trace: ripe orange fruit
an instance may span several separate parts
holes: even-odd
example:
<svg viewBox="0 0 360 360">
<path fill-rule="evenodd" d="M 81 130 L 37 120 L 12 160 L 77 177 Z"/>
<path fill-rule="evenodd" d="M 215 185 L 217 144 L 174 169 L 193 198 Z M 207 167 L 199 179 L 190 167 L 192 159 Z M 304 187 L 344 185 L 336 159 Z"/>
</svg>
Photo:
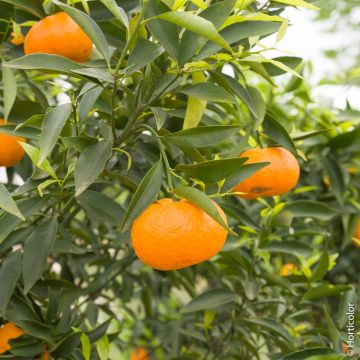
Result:
<svg viewBox="0 0 360 360">
<path fill-rule="evenodd" d="M 294 155 L 284 148 L 280 147 L 269 147 L 267 148 L 257 148 L 248 150 L 242 153 L 239 157 L 248 157 L 246 164 L 261 162 L 267 162 L 271 163 L 237 185 L 234 189 L 236 191 L 246 193 L 238 196 L 249 199 L 260 197 L 279 195 L 289 191 L 297 184 L 300 174 L 300 167 Z"/>
<path fill-rule="evenodd" d="M 144 348 L 137 348 L 131 353 L 130 360 L 150 360 L 149 354 L 147 350 Z"/>
<path fill-rule="evenodd" d="M 293 271 L 297 269 L 297 265 L 293 263 L 287 263 L 282 266 L 280 270 L 280 275 L 284 277 L 287 276 L 291 275 Z"/>
<path fill-rule="evenodd" d="M 42 355 L 43 356 L 38 359 L 39 360 L 49 360 L 50 358 L 49 352 L 45 350 Z"/>
<path fill-rule="evenodd" d="M 44 53 L 60 55 L 78 62 L 84 62 L 88 60 L 91 55 L 93 47 L 91 40 L 81 28 L 72 20 L 70 16 L 63 12 L 60 12 L 53 15 L 47 16 L 32 27 L 26 36 L 24 48 L 26 55 L 36 53 Z"/>
<path fill-rule="evenodd" d="M 17 164 L 23 157 L 25 153 L 21 145 L 17 142 L 24 142 L 27 140 L 23 138 L 3 133 L 0 133 L 0 166 L 11 167 Z M 6 122 L 2 119 L 0 119 L 0 126 Z"/>
<path fill-rule="evenodd" d="M 25 37 L 22 33 L 18 34 L 17 34 L 14 32 L 11 33 L 11 38 L 10 42 L 15 45 L 22 45 L 24 42 Z"/>
<path fill-rule="evenodd" d="M 131 231 L 131 238 L 133 246 L 138 257 L 146 264 L 158 270 L 174 270 L 184 268 L 192 265 L 197 264 L 210 258 L 220 251 L 223 246 L 227 236 L 227 231 L 212 218 L 199 208 L 187 200 L 183 200 L 176 202 L 169 198 L 165 198 L 150 205 L 134 222 Z M 226 217 L 222 210 L 218 205 L 214 203 L 226 223 Z"/>
<path fill-rule="evenodd" d="M 24 331 L 16 326 L 16 325 L 12 323 L 8 323 L 1 327 L 0 330 L 0 354 L 2 354 L 10 350 L 11 346 L 10 347 L 9 341 L 18 337 L 19 337 L 24 334 Z"/>
<path fill-rule="evenodd" d="M 359 247 L 360 247 L 360 220 L 359 218 L 357 225 L 353 238 L 353 241 L 352 242 L 354 246 Z"/>
</svg>

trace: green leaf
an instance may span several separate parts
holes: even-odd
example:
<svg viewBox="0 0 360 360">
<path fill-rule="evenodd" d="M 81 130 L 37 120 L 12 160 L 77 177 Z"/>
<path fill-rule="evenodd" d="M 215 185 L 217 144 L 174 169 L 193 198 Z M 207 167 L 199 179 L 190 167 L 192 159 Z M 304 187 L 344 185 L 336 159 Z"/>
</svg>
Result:
<svg viewBox="0 0 360 360">
<path fill-rule="evenodd" d="M 221 30 L 220 34 L 229 44 L 233 44 L 250 37 L 261 36 L 268 35 L 277 31 L 280 27 L 281 23 L 277 22 L 259 21 L 248 21 L 246 22 L 236 23 L 229 26 Z M 207 42 L 203 48 L 199 52 L 195 57 L 195 60 L 200 60 L 212 55 L 221 50 L 221 46 L 210 42 Z"/>
<path fill-rule="evenodd" d="M 276 63 L 281 63 L 291 69 L 294 69 L 302 63 L 303 59 L 299 57 L 281 56 L 283 57 L 277 57 L 270 60 L 276 61 L 274 62 Z M 264 63 L 262 64 L 270 76 L 278 76 L 287 73 L 287 71 L 276 66 L 272 63 L 271 62 L 269 63 Z"/>
<path fill-rule="evenodd" d="M 138 187 L 132 199 L 124 217 L 123 222 L 121 228 L 124 232 L 138 216 L 155 200 L 161 188 L 163 171 L 161 158 L 157 163 L 154 164 L 144 177 Z"/>
<path fill-rule="evenodd" d="M 226 0 L 211 5 L 197 15 L 213 23 L 214 27 L 218 29 L 222 25 L 229 15 L 232 10 L 236 0 Z M 200 36 L 188 30 L 186 30 L 182 36 L 180 43 L 179 52 L 177 57 L 179 61 L 179 66 L 183 66 L 195 53 L 206 40 L 206 37 Z"/>
<path fill-rule="evenodd" d="M 162 108 L 158 107 L 150 107 L 150 108 L 154 115 L 156 123 L 157 130 L 160 130 L 162 127 L 166 119 L 166 113 Z"/>
<path fill-rule="evenodd" d="M 115 0 L 100 0 L 101 3 L 104 4 L 111 13 L 128 29 L 129 27 L 129 23 L 128 18 L 124 10 L 119 6 L 118 5 Z"/>
<path fill-rule="evenodd" d="M 22 259 L 21 250 L 16 251 L 11 253 L 4 259 L 0 268 L 0 282 L 1 286 L 0 297 L 0 312 L 2 316 L 4 316 L 9 302 L 12 295 L 14 291 L 21 273 L 21 263 Z"/>
<path fill-rule="evenodd" d="M 39 155 L 38 164 L 41 164 L 51 152 L 54 147 L 61 132 L 64 126 L 72 111 L 72 105 L 69 103 L 56 106 L 46 113 L 42 125 L 42 129 L 39 141 L 40 152 Z"/>
<path fill-rule="evenodd" d="M 83 192 L 96 180 L 103 170 L 106 164 L 112 153 L 112 141 L 108 140 L 103 140 L 87 147 L 81 154 L 76 164 L 74 172 L 75 180 L 75 196 L 79 196 Z"/>
<path fill-rule="evenodd" d="M 80 195 L 79 195 L 77 199 L 80 204 L 88 213 L 90 218 L 97 222 L 107 222 L 115 225 L 119 225 L 122 221 L 124 215 L 124 211 L 122 207 L 113 200 L 107 196 L 101 193 L 90 190 L 86 190 Z"/>
<path fill-rule="evenodd" d="M 358 127 L 351 131 L 347 132 L 339 135 L 331 139 L 328 144 L 331 148 L 336 150 L 346 148 L 356 144 L 360 136 L 360 127 Z"/>
<path fill-rule="evenodd" d="M 203 192 L 194 187 L 179 185 L 174 192 L 178 197 L 187 199 L 189 201 L 204 211 L 212 218 L 224 228 L 230 232 L 233 232 L 227 225 L 221 216 L 218 210 L 215 206 L 212 200 Z"/>
<path fill-rule="evenodd" d="M 40 165 L 39 162 L 40 150 L 31 145 L 24 142 L 19 143 L 23 148 L 26 153 L 30 158 L 34 165 L 36 166 L 55 179 L 57 179 L 56 173 L 55 172 L 47 159 L 45 159 Z"/>
<path fill-rule="evenodd" d="M 83 94 L 79 103 L 79 118 L 81 122 L 85 121 L 89 115 L 90 111 L 94 110 L 94 108 L 95 104 L 99 97 L 102 93 L 104 89 L 100 86 L 96 86 L 84 94 Z"/>
<path fill-rule="evenodd" d="M 82 354 L 85 360 L 90 360 L 91 358 L 91 343 L 89 337 L 84 333 L 83 333 L 80 338 L 82 346 Z"/>
<path fill-rule="evenodd" d="M 46 54 L 30 54 L 4 63 L 3 66 L 8 68 L 28 70 L 49 70 L 53 71 L 57 73 L 70 74 L 72 70 L 81 69 L 84 67 L 76 62 L 66 58 L 58 55 Z"/>
<path fill-rule="evenodd" d="M 233 51 L 225 39 L 221 36 L 220 36 L 213 23 L 201 17 L 194 14 L 188 12 L 178 11 L 172 11 L 170 12 L 164 13 L 157 16 L 158 19 L 164 20 L 173 23 L 177 25 L 193 32 L 204 37 L 231 52 Z"/>
<path fill-rule="evenodd" d="M 333 155 L 329 154 L 321 158 L 321 162 L 323 165 L 325 172 L 329 178 L 331 186 L 331 190 L 333 191 L 336 198 L 340 205 L 343 205 L 345 196 L 346 187 L 342 169 L 336 158 Z"/>
<path fill-rule="evenodd" d="M 45 13 L 41 4 L 38 0 L 0 0 L 22 9 L 37 17 L 41 18 L 45 16 Z"/>
<path fill-rule="evenodd" d="M 314 10 L 320 10 L 320 8 L 305 1 L 301 0 L 272 0 L 275 2 L 284 4 L 298 7 L 303 7 Z"/>
<path fill-rule="evenodd" d="M 82 332 L 77 332 L 69 335 L 60 341 L 51 353 L 54 358 L 67 358 L 73 354 L 75 349 L 78 345 L 82 336 Z"/>
<path fill-rule="evenodd" d="M 53 248 L 56 239 L 57 229 L 57 219 L 50 219 L 45 221 L 36 227 L 25 244 L 24 250 L 22 271 L 23 269 L 24 287 L 24 293 L 27 293 L 41 277 L 44 270 L 46 268 L 48 256 Z"/>
<path fill-rule="evenodd" d="M 73 7 L 64 4 L 57 0 L 52 0 L 52 2 L 58 6 L 62 10 L 68 14 L 82 29 L 89 37 L 92 41 L 96 47 L 98 51 L 102 54 L 105 60 L 109 63 L 110 59 L 110 49 L 106 38 L 98 24 L 90 17 L 81 11 Z"/>
<path fill-rule="evenodd" d="M 129 57 L 128 64 L 128 70 L 125 69 L 126 75 L 129 75 L 141 69 L 147 65 L 151 63 L 164 52 L 164 48 L 161 46 L 151 41 L 141 38 L 138 42 L 135 48 Z"/>
<path fill-rule="evenodd" d="M 302 301 L 308 301 L 326 297 L 329 296 L 337 295 L 345 291 L 347 291 L 351 289 L 351 285 L 338 285 L 326 284 L 322 284 L 315 287 L 310 288 L 302 297 Z"/>
<path fill-rule="evenodd" d="M 205 100 L 198 99 L 194 97 L 189 96 L 184 120 L 183 129 L 187 129 L 195 127 L 199 124 L 203 116 L 206 109 L 207 103 L 207 101 Z"/>
<path fill-rule="evenodd" d="M 279 242 L 278 241 L 274 241 L 265 247 L 263 249 L 272 253 L 276 254 L 280 253 L 300 257 L 306 257 L 310 255 L 313 251 L 311 247 L 305 243 L 298 241 L 293 241 L 289 240 L 289 241 L 284 240 Z"/>
<path fill-rule="evenodd" d="M 294 352 L 280 359 L 283 360 L 302 360 L 307 359 L 311 356 L 316 355 L 323 355 L 334 354 L 334 352 L 331 348 L 315 347 L 314 348 L 310 348 Z"/>
<path fill-rule="evenodd" d="M 110 343 L 108 338 L 107 335 L 104 335 L 98 342 L 97 340 L 96 346 L 97 350 L 100 360 L 108 360 L 109 355 L 110 351 Z"/>
<path fill-rule="evenodd" d="M 2 77 L 3 83 L 3 93 L 4 111 L 3 109 L 4 114 L 4 118 L 7 120 L 10 112 L 14 104 L 17 94 L 17 85 L 16 78 L 14 73 L 11 69 L 7 67 L 3 67 L 2 71 L 3 79 Z"/>
<path fill-rule="evenodd" d="M 260 163 L 246 164 L 241 167 L 235 174 L 231 175 L 227 178 L 226 178 L 225 182 L 222 187 L 222 191 L 226 192 L 232 189 L 238 184 L 246 179 L 263 168 L 269 165 L 269 163 L 267 162 L 262 162 Z"/>
<path fill-rule="evenodd" d="M 207 105 L 207 101 L 199 99 L 189 96 L 184 120 L 183 129 L 187 129 L 189 128 L 196 127 L 200 122 L 202 118 L 205 111 Z M 194 72 L 192 75 L 192 83 L 194 84 L 203 82 L 207 81 L 205 75 L 201 72 Z"/>
<path fill-rule="evenodd" d="M 229 290 L 225 289 L 213 289 L 201 294 L 190 301 L 185 307 L 181 308 L 180 313 L 185 314 L 204 310 L 216 308 L 221 306 L 235 301 L 238 299 L 238 295 Z"/>
<path fill-rule="evenodd" d="M 324 221 L 328 221 L 332 219 L 339 214 L 336 209 L 331 208 L 323 203 L 314 201 L 306 200 L 299 200 L 295 201 L 286 204 L 282 211 L 290 211 L 294 217 L 309 217 L 309 218 L 313 217 Z"/>
<path fill-rule="evenodd" d="M 53 340 L 49 326 L 43 324 L 37 321 L 31 320 L 21 320 L 20 323 L 21 328 L 29 335 L 46 341 L 51 343 Z"/>
<path fill-rule="evenodd" d="M 175 168 L 176 171 L 182 171 L 189 175 L 190 177 L 198 179 L 206 183 L 214 183 L 230 176 L 239 171 L 242 167 L 244 163 L 248 158 L 240 158 L 223 159 L 206 161 L 194 164 L 178 164 Z"/>
<path fill-rule="evenodd" d="M 296 148 L 290 136 L 282 124 L 272 116 L 269 114 L 267 114 L 263 122 L 263 129 L 266 134 L 274 141 L 278 144 L 292 152 L 294 154 L 298 153 L 297 152 Z"/>
<path fill-rule="evenodd" d="M 159 20 L 155 18 L 157 15 L 168 12 L 170 9 L 164 2 L 157 0 L 148 0 L 144 8 L 144 13 L 147 20 L 146 25 L 151 33 L 160 43 L 166 50 L 172 58 L 176 58 L 178 52 L 179 40 L 179 34 L 177 26 L 171 23 Z"/>
<path fill-rule="evenodd" d="M 179 146 L 200 148 L 205 147 L 211 146 L 229 138 L 231 136 L 238 132 L 242 128 L 238 126 L 228 126 L 226 125 L 220 126 L 214 125 L 216 126 L 206 126 L 193 128 L 184 130 L 160 137 L 171 142 Z"/>
<path fill-rule="evenodd" d="M 317 266 L 313 272 L 311 280 L 312 282 L 316 282 L 322 280 L 325 275 L 327 274 L 329 267 L 329 256 L 327 250 L 325 250 L 322 255 Z"/>
<path fill-rule="evenodd" d="M 33 215 L 41 209 L 49 200 L 48 198 L 33 197 L 33 198 L 17 201 L 16 203 L 20 211 L 26 218 Z M 21 222 L 19 218 L 11 214 L 7 213 L 3 213 L 0 217 L 0 243 L 2 243 L 7 237 Z"/>
<path fill-rule="evenodd" d="M 23 215 L 20 211 L 16 204 L 11 195 L 6 188 L 1 182 L 0 184 L 0 208 L 24 221 L 25 219 Z"/>
<path fill-rule="evenodd" d="M 273 319 L 269 318 L 256 318 L 254 319 L 245 319 L 246 322 L 258 325 L 280 336 L 286 340 L 291 343 L 292 341 L 291 337 L 287 330 L 278 322 Z"/>
<path fill-rule="evenodd" d="M 203 83 L 198 83 L 179 90 L 179 92 L 183 93 L 189 96 L 199 99 L 215 102 L 232 103 L 236 102 L 232 95 L 225 90 L 221 87 L 211 83 L 207 82 L 201 82 Z"/>
</svg>

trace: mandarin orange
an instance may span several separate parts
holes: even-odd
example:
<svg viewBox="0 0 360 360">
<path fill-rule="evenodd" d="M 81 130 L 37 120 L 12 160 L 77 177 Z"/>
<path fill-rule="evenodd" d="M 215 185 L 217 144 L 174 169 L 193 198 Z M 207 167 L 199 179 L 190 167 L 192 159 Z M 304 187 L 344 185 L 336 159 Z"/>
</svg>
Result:
<svg viewBox="0 0 360 360">
<path fill-rule="evenodd" d="M 164 198 L 150 205 L 134 222 L 131 231 L 131 240 L 136 253 L 142 262 L 158 270 L 174 270 L 184 268 L 192 265 L 197 264 L 210 258 L 220 251 L 223 246 L 227 236 L 227 231 L 212 218 L 202 210 L 187 200 L 183 200 L 176 202 L 168 198 Z M 214 203 L 225 222 L 227 221 L 225 215 L 220 207 Z"/>
<path fill-rule="evenodd" d="M 244 194 L 238 196 L 243 198 L 252 199 L 259 197 L 265 197 L 283 194 L 296 186 L 300 175 L 300 167 L 294 155 L 283 147 L 269 147 L 267 148 L 257 148 L 248 150 L 242 153 L 239 157 L 249 157 L 245 164 L 249 164 L 261 162 L 267 162 L 271 163 L 237 185 L 234 189 L 237 192 L 243 192 Z"/>
<path fill-rule="evenodd" d="M 90 58 L 93 48 L 92 42 L 86 34 L 76 23 L 71 17 L 64 12 L 60 12 L 53 15 L 47 16 L 32 27 L 25 38 L 24 50 L 25 54 L 44 53 L 60 55 L 78 62 L 85 62 Z"/>
</svg>

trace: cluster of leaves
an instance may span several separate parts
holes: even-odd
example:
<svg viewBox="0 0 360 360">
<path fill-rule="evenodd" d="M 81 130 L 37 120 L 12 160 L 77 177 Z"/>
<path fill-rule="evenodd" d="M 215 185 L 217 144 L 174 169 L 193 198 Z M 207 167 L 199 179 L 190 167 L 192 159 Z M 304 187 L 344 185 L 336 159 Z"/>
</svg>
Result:
<svg viewBox="0 0 360 360">
<path fill-rule="evenodd" d="M 175 0 L 119 1 L 111 0 L 62 2 L 27 0 L 0 0 L 3 115 L 12 122 L 1 127 L 0 131 L 25 137 L 29 140 L 23 146 L 27 156 L 15 169 L 7 169 L 8 185 L 0 187 L 0 285 L 0 313 L 2 322 L 12 321 L 25 330 L 27 335 L 11 342 L 10 355 L 0 357 L 34 359 L 46 346 L 54 359 L 125 359 L 133 348 L 145 345 L 155 359 L 344 359 L 340 345 L 345 338 L 347 301 L 356 301 L 357 288 L 348 284 L 356 281 L 358 265 L 351 241 L 359 210 L 359 128 L 352 114 L 328 112 L 312 103 L 309 90 L 301 75 L 301 58 L 286 56 L 268 58 L 262 39 L 271 35 L 275 46 L 285 34 L 289 22 L 280 15 L 287 6 L 315 7 L 302 0 L 253 1 L 249 0 L 197 1 Z M 164 273 L 152 270 L 137 261 L 130 243 L 129 229 L 133 220 L 157 197 L 172 196 L 188 198 L 219 221 L 210 199 L 216 199 L 228 216 L 232 231 L 222 252 L 212 260 L 184 270 Z M 22 49 L 8 43 L 13 22 L 24 31 L 41 17 L 55 10 L 66 11 L 90 37 L 96 48 L 90 62 L 80 64 L 56 55 L 35 54 L 23 56 Z M 233 196 L 232 187 L 267 164 L 246 164 L 238 156 L 245 148 L 266 145 L 282 145 L 298 156 L 303 172 L 297 190 L 283 197 L 246 201 Z M 278 275 L 281 264 L 295 262 L 298 268 L 288 279 Z M 286 85 L 275 79 L 285 73 Z M 25 181 L 18 185 L 15 173 Z"/>
</svg>

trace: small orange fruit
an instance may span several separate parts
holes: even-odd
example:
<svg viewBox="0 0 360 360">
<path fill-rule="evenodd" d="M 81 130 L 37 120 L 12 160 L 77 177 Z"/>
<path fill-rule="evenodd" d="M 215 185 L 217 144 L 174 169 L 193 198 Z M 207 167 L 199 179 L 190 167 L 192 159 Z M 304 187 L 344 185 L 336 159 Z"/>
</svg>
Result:
<svg viewBox="0 0 360 360">
<path fill-rule="evenodd" d="M 192 265 L 197 264 L 210 258 L 220 251 L 223 246 L 227 236 L 227 231 L 212 218 L 202 210 L 187 200 L 183 200 L 176 202 L 168 198 L 164 198 L 150 205 L 134 222 L 131 231 L 131 238 L 133 246 L 138 257 L 146 264 L 158 270 L 174 270 L 184 268 Z M 225 222 L 227 221 L 226 217 L 221 208 L 215 202 L 214 204 Z"/>
<path fill-rule="evenodd" d="M 287 276 L 291 275 L 293 271 L 295 271 L 297 269 L 297 265 L 293 263 L 287 263 L 282 266 L 280 270 L 280 275 L 284 277 Z"/>
<path fill-rule="evenodd" d="M 42 355 L 43 356 L 38 359 L 39 360 L 49 360 L 50 358 L 49 352 L 46 350 L 45 350 Z"/>
<path fill-rule="evenodd" d="M 357 223 L 357 226 L 353 237 L 353 241 L 352 242 L 354 246 L 359 247 L 360 247 L 360 218 Z"/>
<path fill-rule="evenodd" d="M 136 349 L 131 353 L 130 360 L 150 360 L 149 354 L 147 350 L 145 348 L 141 347 Z"/>
<path fill-rule="evenodd" d="M 17 45 L 22 45 L 24 42 L 25 37 L 22 33 L 18 34 L 17 34 L 14 32 L 11 33 L 11 38 L 10 42 L 13 44 L 19 46 Z"/>
<path fill-rule="evenodd" d="M 53 15 L 47 16 L 32 27 L 26 36 L 24 48 L 26 55 L 36 53 L 44 53 L 60 55 L 78 62 L 85 62 L 90 58 L 93 48 L 91 40 L 81 28 L 73 21 L 71 17 L 64 12 L 60 12 Z"/>
<path fill-rule="evenodd" d="M 8 351 L 11 347 L 9 343 L 10 340 L 17 338 L 24 334 L 24 331 L 16 326 L 16 325 L 12 323 L 8 323 L 1 327 L 0 330 L 0 354 L 2 354 Z"/>
<path fill-rule="evenodd" d="M 293 154 L 284 148 L 280 147 L 270 147 L 266 148 L 257 148 L 248 150 L 242 153 L 239 157 L 248 157 L 247 164 L 262 162 L 267 162 L 271 163 L 237 185 L 234 189 L 237 192 L 243 192 L 244 194 L 238 196 L 244 198 L 251 199 L 259 197 L 265 197 L 283 194 L 296 186 L 300 175 L 300 168 L 298 163 Z"/>
<path fill-rule="evenodd" d="M 24 138 L 6 134 L 0 132 L 0 166 L 11 167 L 17 164 L 23 157 L 25 153 L 21 145 L 17 142 L 25 142 L 26 140 Z M 2 119 L 0 119 L 0 126 L 6 122 Z"/>
</svg>

